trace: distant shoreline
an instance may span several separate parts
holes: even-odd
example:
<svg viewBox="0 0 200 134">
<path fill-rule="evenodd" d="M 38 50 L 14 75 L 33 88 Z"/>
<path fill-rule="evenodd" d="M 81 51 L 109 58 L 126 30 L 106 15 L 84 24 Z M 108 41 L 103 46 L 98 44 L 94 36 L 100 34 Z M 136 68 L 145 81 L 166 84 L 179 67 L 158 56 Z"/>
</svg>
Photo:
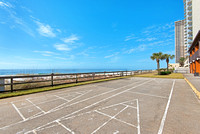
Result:
<svg viewBox="0 0 200 134">
<path fill-rule="evenodd" d="M 116 71 L 125 71 L 128 69 L 0 69 L 0 76 L 13 75 L 33 75 L 35 74 L 40 75 L 40 74 L 42 75 L 54 73 L 82 73 L 97 72 L 101 72 Z"/>
</svg>

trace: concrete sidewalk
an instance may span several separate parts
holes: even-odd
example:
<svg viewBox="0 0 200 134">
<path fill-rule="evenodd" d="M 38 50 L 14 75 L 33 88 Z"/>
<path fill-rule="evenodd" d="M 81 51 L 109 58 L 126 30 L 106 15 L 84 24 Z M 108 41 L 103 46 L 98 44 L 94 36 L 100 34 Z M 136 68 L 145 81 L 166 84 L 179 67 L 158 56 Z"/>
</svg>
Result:
<svg viewBox="0 0 200 134">
<path fill-rule="evenodd" d="M 191 84 L 200 92 L 200 76 L 194 76 L 194 74 L 184 74 L 184 77 L 188 79 Z"/>
</svg>

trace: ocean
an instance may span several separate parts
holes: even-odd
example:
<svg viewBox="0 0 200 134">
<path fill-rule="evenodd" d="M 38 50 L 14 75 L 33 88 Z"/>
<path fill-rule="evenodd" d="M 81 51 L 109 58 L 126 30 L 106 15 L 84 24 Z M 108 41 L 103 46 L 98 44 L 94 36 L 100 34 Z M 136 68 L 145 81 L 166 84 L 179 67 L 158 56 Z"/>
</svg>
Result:
<svg viewBox="0 0 200 134">
<path fill-rule="evenodd" d="M 58 73 L 80 73 L 95 72 L 102 72 L 107 71 L 105 72 L 112 71 L 126 71 L 126 69 L 0 69 L 0 75 L 15 75 L 30 74 L 43 74 Z"/>
</svg>

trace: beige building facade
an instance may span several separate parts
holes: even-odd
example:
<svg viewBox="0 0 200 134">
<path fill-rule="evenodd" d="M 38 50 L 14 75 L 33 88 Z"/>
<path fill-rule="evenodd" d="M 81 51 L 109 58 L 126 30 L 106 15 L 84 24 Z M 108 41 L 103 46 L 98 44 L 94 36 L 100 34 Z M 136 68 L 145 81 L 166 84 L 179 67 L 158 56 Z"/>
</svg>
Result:
<svg viewBox="0 0 200 134">
<path fill-rule="evenodd" d="M 192 0 L 192 21 L 193 25 L 192 23 L 193 27 L 193 40 L 195 38 L 200 29 L 200 0 Z"/>
<path fill-rule="evenodd" d="M 176 21 L 175 24 L 175 62 L 178 63 L 179 63 L 180 56 L 181 57 L 182 57 L 186 58 L 187 54 L 187 46 L 186 46 L 184 41 L 185 37 L 185 28 L 184 30 L 185 26 L 185 20 L 179 20 L 181 21 Z"/>
</svg>

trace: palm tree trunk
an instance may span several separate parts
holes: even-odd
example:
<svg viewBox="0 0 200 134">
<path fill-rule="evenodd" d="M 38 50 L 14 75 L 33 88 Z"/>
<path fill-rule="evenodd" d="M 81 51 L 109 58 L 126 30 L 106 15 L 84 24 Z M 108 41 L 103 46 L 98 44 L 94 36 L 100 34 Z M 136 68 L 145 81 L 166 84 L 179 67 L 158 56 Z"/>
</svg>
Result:
<svg viewBox="0 0 200 134">
<path fill-rule="evenodd" d="M 157 66 L 158 74 L 160 74 L 160 68 L 159 61 L 157 61 Z"/>
<path fill-rule="evenodd" d="M 168 63 L 170 62 L 167 62 L 167 72 L 168 70 Z"/>
</svg>

